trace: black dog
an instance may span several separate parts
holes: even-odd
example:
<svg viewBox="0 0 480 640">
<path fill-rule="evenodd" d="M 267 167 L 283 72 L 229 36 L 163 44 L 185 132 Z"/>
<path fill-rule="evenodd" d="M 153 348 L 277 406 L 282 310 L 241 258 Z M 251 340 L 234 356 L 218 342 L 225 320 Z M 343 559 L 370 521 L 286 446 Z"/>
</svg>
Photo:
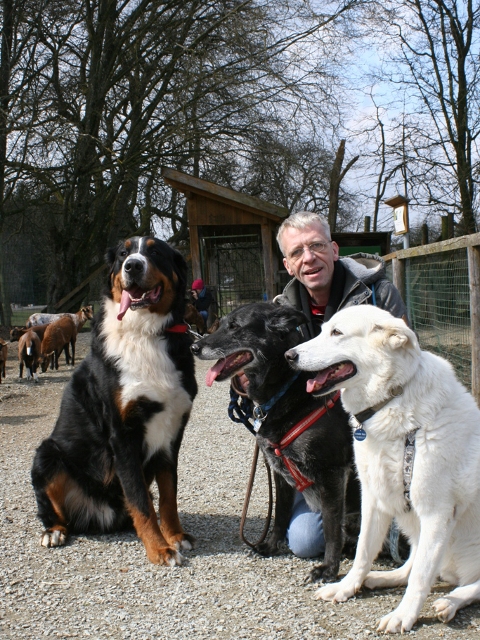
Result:
<svg viewBox="0 0 480 640">
<path fill-rule="evenodd" d="M 247 380 L 244 389 L 255 405 L 257 441 L 274 473 L 276 489 L 275 523 L 270 536 L 256 550 L 263 555 L 278 554 L 278 545 L 285 537 L 290 518 L 296 488 L 303 491 L 307 503 L 313 511 L 322 511 L 326 548 L 323 563 L 311 572 L 311 580 L 333 581 L 338 573 L 344 541 L 344 529 L 346 513 L 360 513 L 359 484 L 352 470 L 353 458 L 352 435 L 347 416 L 337 396 L 328 400 L 315 398 L 306 391 L 306 382 L 312 375 L 307 372 L 299 374 L 290 368 L 284 356 L 286 351 L 304 340 L 298 327 L 306 322 L 305 316 L 294 308 L 270 303 L 254 303 L 237 309 L 223 318 L 217 331 L 192 345 L 193 354 L 204 360 L 219 359 L 206 376 L 208 384 L 235 376 L 237 386 L 240 381 L 238 374 L 243 373 Z M 290 433 L 294 426 L 298 435 Z M 303 427 L 313 421 L 303 432 Z"/>
<path fill-rule="evenodd" d="M 58 420 L 50 437 L 42 442 L 36 453 L 32 470 L 32 480 L 38 505 L 38 514 L 46 529 L 42 536 L 42 546 L 52 547 L 64 545 L 69 532 L 113 532 L 132 525 L 144 543 L 149 560 L 154 563 L 181 564 L 180 549 L 191 549 L 194 539 L 183 531 L 177 513 L 177 460 L 183 434 L 197 390 L 189 338 L 184 320 L 187 266 L 181 254 L 159 239 L 135 237 L 121 243 L 106 255 L 110 269 L 109 290 L 104 298 L 101 311 L 94 321 L 91 352 L 74 373 L 64 393 Z M 148 488 L 155 478 L 159 489 L 160 528 Z"/>
</svg>

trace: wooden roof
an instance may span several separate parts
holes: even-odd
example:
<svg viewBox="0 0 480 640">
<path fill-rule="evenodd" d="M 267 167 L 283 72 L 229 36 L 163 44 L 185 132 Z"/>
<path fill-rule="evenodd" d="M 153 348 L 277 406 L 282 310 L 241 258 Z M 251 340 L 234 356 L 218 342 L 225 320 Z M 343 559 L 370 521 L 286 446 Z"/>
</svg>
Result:
<svg viewBox="0 0 480 640">
<path fill-rule="evenodd" d="M 167 167 L 163 167 L 161 173 L 166 183 L 185 194 L 188 199 L 195 194 L 230 205 L 271 220 L 276 224 L 280 224 L 288 215 L 287 209 L 268 202 L 256 197 L 244 194 L 229 188 L 221 186 L 215 183 L 204 180 Z"/>
</svg>

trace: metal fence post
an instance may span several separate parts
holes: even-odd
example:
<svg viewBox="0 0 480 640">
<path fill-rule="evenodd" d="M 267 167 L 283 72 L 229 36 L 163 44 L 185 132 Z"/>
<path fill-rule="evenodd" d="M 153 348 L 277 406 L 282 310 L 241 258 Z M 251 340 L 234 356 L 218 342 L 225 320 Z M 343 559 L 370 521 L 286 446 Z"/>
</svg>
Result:
<svg viewBox="0 0 480 640">
<path fill-rule="evenodd" d="M 405 273 L 405 260 L 394 257 L 392 261 L 392 267 L 393 283 L 400 293 L 402 298 L 406 303 Z"/>
</svg>

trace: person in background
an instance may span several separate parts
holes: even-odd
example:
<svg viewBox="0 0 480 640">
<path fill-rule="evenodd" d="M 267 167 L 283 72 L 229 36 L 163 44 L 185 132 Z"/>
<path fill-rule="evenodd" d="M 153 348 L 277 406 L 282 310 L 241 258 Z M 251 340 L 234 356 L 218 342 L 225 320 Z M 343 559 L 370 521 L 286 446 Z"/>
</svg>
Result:
<svg viewBox="0 0 480 640">
<path fill-rule="evenodd" d="M 350 306 L 364 304 L 373 304 L 408 322 L 406 307 L 396 287 L 387 279 L 384 262 L 379 256 L 362 253 L 340 258 L 338 244 L 332 240 L 327 220 L 317 213 L 301 211 L 292 214 L 284 220 L 277 233 L 277 241 L 284 257 L 283 263 L 292 280 L 287 284 L 282 294 L 275 298 L 275 302 L 292 305 L 306 314 L 308 325 L 301 327 L 306 340 L 312 339 L 321 332 L 323 322 L 329 320 L 337 310 Z M 321 514 L 311 512 L 301 493 L 297 492 L 292 516 L 287 533 L 289 547 L 294 554 L 303 558 L 316 557 L 324 552 L 325 544 Z"/>
<path fill-rule="evenodd" d="M 205 322 L 205 326 L 207 325 L 208 311 L 210 306 L 213 301 L 213 296 L 207 289 L 202 279 L 195 279 L 191 285 L 192 303 L 202 316 Z"/>
</svg>

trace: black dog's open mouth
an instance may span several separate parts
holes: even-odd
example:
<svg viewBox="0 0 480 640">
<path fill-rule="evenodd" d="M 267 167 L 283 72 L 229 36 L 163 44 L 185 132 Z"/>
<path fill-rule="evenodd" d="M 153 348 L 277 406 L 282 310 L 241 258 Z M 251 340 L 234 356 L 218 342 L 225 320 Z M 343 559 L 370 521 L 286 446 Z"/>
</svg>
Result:
<svg viewBox="0 0 480 640">
<path fill-rule="evenodd" d="M 128 290 L 122 290 L 119 313 L 116 318 L 121 321 L 129 308 L 135 310 L 155 304 L 159 301 L 163 292 L 163 286 L 161 284 L 150 290 L 145 290 L 137 286 L 133 286 Z"/>
<path fill-rule="evenodd" d="M 357 371 L 355 365 L 349 361 L 344 361 L 326 368 L 318 373 L 313 379 L 308 380 L 306 389 L 308 393 L 319 393 L 319 395 L 323 395 L 336 385 L 354 376 Z"/>
<path fill-rule="evenodd" d="M 211 387 L 215 380 L 220 381 L 224 380 L 243 369 L 244 366 L 253 360 L 253 354 L 249 351 L 239 351 L 217 361 L 217 363 L 211 367 L 207 373 L 206 380 L 207 386 Z"/>
</svg>

